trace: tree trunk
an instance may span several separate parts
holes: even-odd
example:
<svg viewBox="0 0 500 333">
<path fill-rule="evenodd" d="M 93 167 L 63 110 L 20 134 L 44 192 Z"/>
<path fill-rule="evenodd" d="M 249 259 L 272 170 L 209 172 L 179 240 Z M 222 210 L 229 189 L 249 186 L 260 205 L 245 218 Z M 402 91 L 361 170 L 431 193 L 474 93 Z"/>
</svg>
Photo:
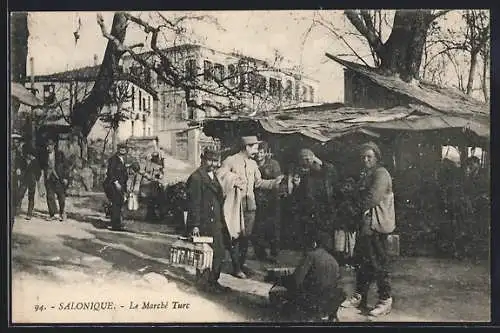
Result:
<svg viewBox="0 0 500 333">
<path fill-rule="evenodd" d="M 18 82 L 24 84 L 26 77 L 27 58 L 28 50 L 28 39 L 29 35 L 28 26 L 28 13 L 12 13 L 11 16 L 10 34 L 11 58 L 11 81 Z"/>
<path fill-rule="evenodd" d="M 472 95 L 473 91 L 473 87 L 475 74 L 477 65 L 477 59 L 479 51 L 472 50 L 471 52 L 471 56 L 469 72 L 468 81 L 466 91 L 467 95 Z"/>
<path fill-rule="evenodd" d="M 117 150 L 117 128 L 113 128 L 112 131 L 112 153 L 115 153 Z"/>
<path fill-rule="evenodd" d="M 430 17 L 431 13 L 430 10 L 398 10 L 395 15 L 393 27 L 390 35 L 379 54 L 381 61 L 380 69 L 388 74 L 399 74 L 400 78 L 407 82 L 418 78 L 422 57 L 427 35 L 427 31 L 431 22 Z"/>
<path fill-rule="evenodd" d="M 483 58 L 483 75 L 482 86 L 482 90 L 484 97 L 486 103 L 489 103 L 489 86 L 488 88 L 486 77 L 488 73 L 487 74 L 488 66 L 488 58 L 489 57 L 485 56 Z"/>
<path fill-rule="evenodd" d="M 106 102 L 117 71 L 118 65 L 122 52 L 118 50 L 115 44 L 110 40 L 107 45 L 105 53 L 98 76 L 90 94 L 83 102 L 75 104 L 75 107 L 72 113 L 72 125 L 80 127 L 83 135 L 87 136 L 97 120 L 100 111 Z M 114 16 L 111 30 L 111 34 L 116 37 L 122 44 L 125 38 L 127 25 L 127 19 L 124 12 L 117 12 Z"/>
</svg>

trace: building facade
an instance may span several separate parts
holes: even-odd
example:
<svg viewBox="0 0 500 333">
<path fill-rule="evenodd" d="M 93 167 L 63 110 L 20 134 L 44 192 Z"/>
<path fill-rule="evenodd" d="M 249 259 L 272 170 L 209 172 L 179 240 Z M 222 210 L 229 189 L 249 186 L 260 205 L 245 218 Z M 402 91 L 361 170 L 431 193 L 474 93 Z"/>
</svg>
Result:
<svg viewBox="0 0 500 333">
<path fill-rule="evenodd" d="M 307 104 L 315 103 L 318 82 L 295 71 L 278 68 L 264 61 L 235 53 L 220 52 L 200 45 L 185 44 L 179 46 L 168 48 L 163 51 L 171 63 L 174 76 L 184 82 L 184 86 L 169 83 L 165 78 L 160 77 L 153 71 L 146 69 L 129 55 L 123 56 L 119 65 L 118 84 L 127 86 L 127 94 L 129 98 L 121 103 L 110 103 L 102 110 L 103 114 L 116 112 L 117 104 L 128 115 L 127 119 L 120 123 L 117 135 L 119 140 L 125 140 L 130 137 L 159 136 L 161 147 L 180 159 L 187 160 L 195 165 L 199 164 L 199 157 L 204 146 L 214 144 L 213 139 L 206 137 L 199 128 L 191 128 L 188 122 L 226 113 L 245 113 L 249 115 L 261 114 L 267 111 Z M 46 102 L 64 100 L 61 105 L 63 110 L 71 110 L 75 100 L 80 101 L 90 92 L 98 74 L 99 66 L 92 66 L 65 72 L 35 77 L 35 88 L 43 97 Z M 106 122 L 98 121 L 88 136 L 93 139 L 104 138 L 108 130 Z M 152 64 L 158 65 L 158 56 L 150 52 L 146 52 L 139 55 Z M 191 87 L 188 98 L 186 98 L 186 84 Z"/>
<path fill-rule="evenodd" d="M 153 136 L 155 128 L 153 116 L 158 105 L 156 92 L 151 88 L 146 86 L 139 81 L 125 75 L 120 75 L 115 82 L 115 88 L 108 102 L 101 111 L 101 115 L 111 115 L 116 113 L 119 108 L 124 116 L 119 125 L 116 135 L 118 142 L 133 137 Z M 26 85 L 31 90 L 47 104 L 59 104 L 49 112 L 53 115 L 59 115 L 58 123 L 69 123 L 69 114 L 75 104 L 84 100 L 91 91 L 99 70 L 99 66 L 93 66 L 47 75 L 35 76 L 31 82 Z M 107 135 L 111 140 L 110 124 L 99 118 L 89 134 L 88 139 L 104 139 Z"/>
</svg>

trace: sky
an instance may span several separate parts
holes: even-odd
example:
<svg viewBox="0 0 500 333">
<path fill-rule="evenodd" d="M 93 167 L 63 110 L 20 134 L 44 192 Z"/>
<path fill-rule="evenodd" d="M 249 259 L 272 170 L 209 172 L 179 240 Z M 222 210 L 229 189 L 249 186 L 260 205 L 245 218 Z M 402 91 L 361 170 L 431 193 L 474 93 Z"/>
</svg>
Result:
<svg viewBox="0 0 500 333">
<path fill-rule="evenodd" d="M 349 53 L 344 43 L 334 37 L 327 30 L 318 28 L 311 30 L 307 39 L 303 38 L 311 25 L 315 12 L 311 10 L 281 11 L 209 11 L 190 13 L 197 15 L 209 15 L 217 19 L 220 26 L 206 21 L 191 21 L 188 32 L 190 40 L 221 51 L 237 51 L 243 54 L 273 62 L 275 50 L 279 51 L 289 64 L 302 68 L 305 74 L 319 81 L 317 96 L 321 101 L 328 102 L 343 101 L 343 67 L 324 56 L 326 51 L 336 55 Z M 107 41 L 102 35 L 96 19 L 97 12 L 30 12 L 29 17 L 29 57 L 35 57 L 35 75 L 52 73 L 92 65 L 95 53 L 101 62 L 106 47 Z M 343 16 L 342 11 L 322 10 L 321 15 L 328 18 L 337 28 L 343 31 L 353 29 Z M 130 45 L 139 42 L 149 43 L 144 32 L 131 23 L 127 31 L 126 44 Z M 369 56 L 369 52 L 364 43 L 347 36 L 355 49 L 363 55 Z M 155 12 L 134 12 L 133 14 L 154 23 Z M 101 12 L 109 32 L 114 12 Z M 80 38 L 76 45 L 73 35 L 79 19 L 81 21 Z M 161 12 L 169 18 L 187 14 L 185 12 Z M 171 38 L 164 47 L 173 46 Z"/>
</svg>

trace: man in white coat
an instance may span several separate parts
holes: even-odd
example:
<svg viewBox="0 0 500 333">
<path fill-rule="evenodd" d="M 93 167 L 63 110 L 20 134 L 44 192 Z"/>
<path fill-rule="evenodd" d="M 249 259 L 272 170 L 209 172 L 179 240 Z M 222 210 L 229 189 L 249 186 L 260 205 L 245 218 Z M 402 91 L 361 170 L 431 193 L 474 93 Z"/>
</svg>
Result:
<svg viewBox="0 0 500 333">
<path fill-rule="evenodd" d="M 240 278 L 245 278 L 249 271 L 245 264 L 249 243 L 253 239 L 252 234 L 255 218 L 256 204 L 254 190 L 255 188 L 268 189 L 268 190 L 277 189 L 284 176 L 281 175 L 274 179 L 267 180 L 263 180 L 257 164 L 253 158 L 258 151 L 258 145 L 260 142 L 256 136 L 245 136 L 241 138 L 241 148 L 239 152 L 226 158 L 222 163 L 222 167 L 219 169 L 217 174 L 223 185 L 226 196 L 228 192 L 235 190 L 241 199 L 241 204 L 238 208 L 243 216 L 243 221 L 236 232 L 231 232 L 233 228 L 229 228 L 232 239 L 231 256 L 233 264 L 233 275 Z M 228 224 L 234 223 L 229 216 L 225 216 Z M 227 215 L 228 207 L 224 207 L 225 215 Z"/>
</svg>

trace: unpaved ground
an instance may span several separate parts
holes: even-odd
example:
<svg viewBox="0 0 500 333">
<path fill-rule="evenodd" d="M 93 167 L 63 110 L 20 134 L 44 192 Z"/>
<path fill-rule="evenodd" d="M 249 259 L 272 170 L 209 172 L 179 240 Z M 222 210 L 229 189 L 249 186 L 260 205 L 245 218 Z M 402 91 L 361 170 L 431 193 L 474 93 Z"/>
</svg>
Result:
<svg viewBox="0 0 500 333">
<path fill-rule="evenodd" d="M 103 215 L 81 202 L 84 198 L 70 198 L 71 219 L 64 223 L 48 222 L 38 218 L 31 221 L 17 220 L 13 232 L 12 255 L 13 281 L 13 321 L 76 322 L 151 322 L 175 322 L 286 321 L 291 319 L 278 317 L 267 305 L 266 296 L 271 285 L 263 282 L 263 270 L 267 266 L 250 259 L 249 264 L 257 273 L 252 280 L 242 281 L 224 273 L 219 281 L 234 290 L 226 295 L 210 295 L 201 293 L 194 288 L 192 275 L 184 270 L 170 266 L 166 259 L 170 245 L 175 238 L 158 232 L 154 227 L 151 233 L 144 233 L 152 226 L 127 220 L 128 227 L 137 233 L 115 233 L 101 228 Z M 490 279 L 488 262 L 475 263 L 425 258 L 399 258 L 394 262 L 393 277 L 394 310 L 390 315 L 376 320 L 389 322 L 404 321 L 430 322 L 435 321 L 451 322 L 468 321 L 486 322 L 490 320 Z M 118 308 L 114 311 L 57 311 L 58 303 L 82 299 L 110 300 Z M 130 301 L 172 302 L 177 299 L 190 304 L 190 310 L 151 310 L 141 311 L 128 309 Z M 355 322 L 368 321 L 367 317 L 352 310 L 342 310 L 339 314 L 340 320 Z M 279 258 L 283 265 L 296 265 L 298 258 L 297 253 L 284 251 Z M 353 272 L 343 271 L 342 282 L 346 291 L 351 293 L 354 280 Z M 35 312 L 33 307 L 37 304 L 52 304 L 55 308 Z M 369 303 L 374 304 L 377 294 L 372 290 Z M 225 273 L 229 271 L 230 261 L 226 261 Z M 43 217 L 43 213 L 37 212 L 38 216 Z"/>
</svg>

